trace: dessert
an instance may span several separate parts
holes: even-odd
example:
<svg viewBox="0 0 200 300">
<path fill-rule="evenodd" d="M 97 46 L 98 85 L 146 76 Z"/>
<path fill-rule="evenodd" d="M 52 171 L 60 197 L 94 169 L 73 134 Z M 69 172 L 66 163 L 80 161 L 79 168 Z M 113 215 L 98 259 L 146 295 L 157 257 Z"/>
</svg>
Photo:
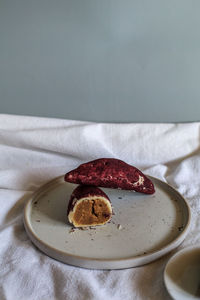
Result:
<svg viewBox="0 0 200 300">
<path fill-rule="evenodd" d="M 79 185 L 72 193 L 68 206 L 68 212 L 67 210 L 68 218 L 69 222 L 73 224 L 76 227 L 86 227 L 91 226 L 102 225 L 106 223 L 111 219 L 112 215 L 112 208 L 110 200 L 106 194 L 102 190 L 95 186 Z"/>
<path fill-rule="evenodd" d="M 140 171 L 140 170 L 133 166 L 128 164 L 121 160 L 113 158 L 101 158 L 82 164 L 77 168 L 65 174 L 65 181 L 78 184 L 96 186 L 108 188 L 120 189 L 129 190 L 133 190 L 137 192 L 148 194 L 153 194 L 155 191 L 154 186 L 151 180 Z"/>
</svg>

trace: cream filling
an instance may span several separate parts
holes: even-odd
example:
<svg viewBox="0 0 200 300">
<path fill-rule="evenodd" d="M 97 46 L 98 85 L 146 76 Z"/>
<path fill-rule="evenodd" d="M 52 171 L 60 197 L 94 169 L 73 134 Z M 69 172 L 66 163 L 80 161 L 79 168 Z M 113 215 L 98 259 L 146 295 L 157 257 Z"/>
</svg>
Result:
<svg viewBox="0 0 200 300">
<path fill-rule="evenodd" d="M 133 183 L 133 186 L 139 186 L 143 184 L 144 182 L 144 177 L 139 175 L 139 180 L 137 182 Z"/>
</svg>

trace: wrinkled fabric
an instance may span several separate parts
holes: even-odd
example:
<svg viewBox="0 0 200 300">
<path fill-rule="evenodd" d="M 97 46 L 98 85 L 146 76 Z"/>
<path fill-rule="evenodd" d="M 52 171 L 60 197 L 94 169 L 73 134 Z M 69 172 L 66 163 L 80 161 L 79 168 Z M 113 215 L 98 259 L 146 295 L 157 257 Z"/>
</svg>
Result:
<svg viewBox="0 0 200 300">
<path fill-rule="evenodd" d="M 0 300 L 14 300 L 47 300 L 56 299 L 83 300 L 100 300 L 104 299 L 115 300 L 138 300 L 170 300 L 163 281 L 163 273 L 165 265 L 172 254 L 189 245 L 195 245 L 200 243 L 200 186 L 199 182 L 200 174 L 200 123 L 158 124 L 105 124 L 68 120 L 8 115 L 0 115 L 0 265 Z M 38 250 L 29 239 L 24 229 L 22 217 L 24 204 L 26 200 L 38 187 L 57 176 L 64 174 L 80 164 L 101 157 L 112 157 L 120 159 L 139 168 L 148 175 L 157 177 L 173 186 L 187 199 L 192 211 L 192 219 L 190 231 L 183 243 L 171 253 L 160 259 L 144 266 L 122 270 L 90 270 L 67 265 L 50 258 Z"/>
</svg>

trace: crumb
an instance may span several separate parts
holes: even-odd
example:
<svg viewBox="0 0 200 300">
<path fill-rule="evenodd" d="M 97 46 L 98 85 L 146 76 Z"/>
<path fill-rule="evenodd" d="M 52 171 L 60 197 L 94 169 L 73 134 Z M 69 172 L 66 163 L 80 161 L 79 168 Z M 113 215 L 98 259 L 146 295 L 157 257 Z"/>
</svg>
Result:
<svg viewBox="0 0 200 300">
<path fill-rule="evenodd" d="M 118 197 L 118 199 L 122 199 L 122 197 Z"/>
<path fill-rule="evenodd" d="M 69 230 L 69 233 L 73 233 L 75 230 L 76 229 L 72 228 Z"/>
<path fill-rule="evenodd" d="M 84 231 L 88 230 L 88 227 L 81 227 L 77 229 Z"/>
<path fill-rule="evenodd" d="M 179 229 L 177 230 L 182 231 L 183 229 L 183 225 L 177 228 Z"/>
<path fill-rule="evenodd" d="M 40 222 L 40 220 L 36 220 L 36 222 Z"/>
<path fill-rule="evenodd" d="M 35 206 L 38 202 L 36 201 L 34 202 Z"/>
<path fill-rule="evenodd" d="M 122 229 L 122 225 L 120 224 L 118 224 L 117 227 L 120 231 Z"/>
</svg>

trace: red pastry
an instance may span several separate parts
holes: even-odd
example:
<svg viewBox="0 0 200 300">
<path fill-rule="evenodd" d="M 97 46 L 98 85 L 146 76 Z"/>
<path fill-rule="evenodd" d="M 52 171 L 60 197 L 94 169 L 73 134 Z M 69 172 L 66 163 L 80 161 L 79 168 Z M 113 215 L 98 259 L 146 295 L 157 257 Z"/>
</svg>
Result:
<svg viewBox="0 0 200 300">
<path fill-rule="evenodd" d="M 121 160 L 112 158 L 102 158 L 100 159 L 94 160 L 80 165 L 79 167 L 69 172 L 65 176 L 65 181 L 78 184 L 86 185 L 90 185 L 108 188 L 120 189 L 129 190 L 133 190 L 142 193 L 149 194 L 153 194 L 155 191 L 154 186 L 151 180 L 146 176 L 138 169 L 128 164 Z"/>
<path fill-rule="evenodd" d="M 68 206 L 68 212 L 67 210 L 68 218 L 69 222 L 73 224 L 76 227 L 85 227 L 91 226 L 102 225 L 106 223 L 111 219 L 112 215 L 112 208 L 111 203 L 107 195 L 100 189 L 94 186 L 80 185 L 73 191 Z"/>
</svg>

